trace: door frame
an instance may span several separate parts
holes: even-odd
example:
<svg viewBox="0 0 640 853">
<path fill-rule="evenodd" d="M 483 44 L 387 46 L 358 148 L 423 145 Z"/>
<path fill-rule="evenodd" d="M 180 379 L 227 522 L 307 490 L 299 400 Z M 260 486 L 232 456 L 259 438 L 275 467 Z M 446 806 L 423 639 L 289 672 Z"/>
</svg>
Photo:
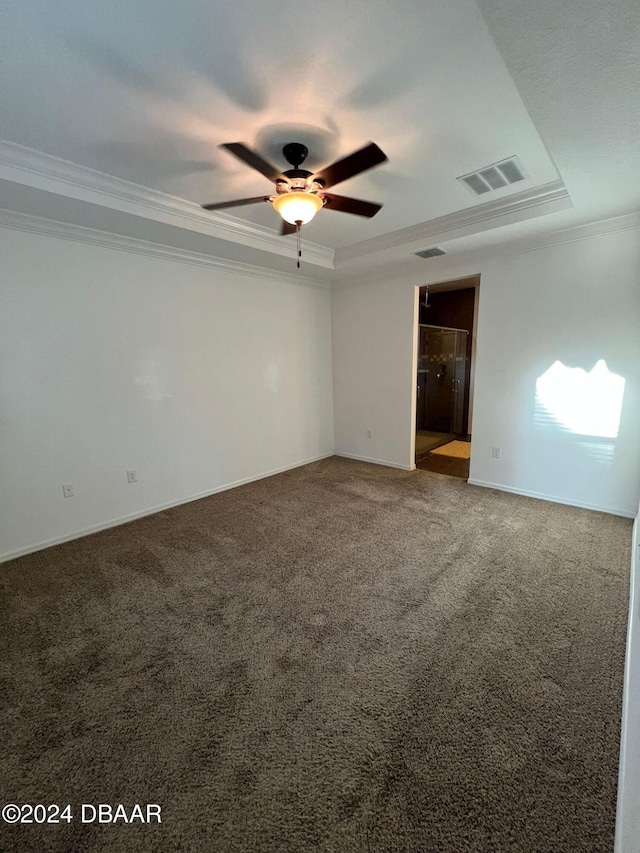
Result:
<svg viewBox="0 0 640 853">
<path fill-rule="evenodd" d="M 468 434 L 473 435 L 473 402 L 475 390 L 475 369 L 477 349 L 477 336 L 481 273 L 466 276 L 434 282 L 425 282 L 414 287 L 413 347 L 412 370 L 411 380 L 412 384 L 411 420 L 410 463 L 411 470 L 415 468 L 415 443 L 417 408 L 417 397 L 416 390 L 418 355 L 418 340 L 420 289 L 428 287 L 430 292 L 450 291 L 474 288 L 474 303 L 473 325 L 471 333 L 471 356 L 469 380 L 469 399 Z M 473 442 L 471 452 L 473 455 Z"/>
</svg>

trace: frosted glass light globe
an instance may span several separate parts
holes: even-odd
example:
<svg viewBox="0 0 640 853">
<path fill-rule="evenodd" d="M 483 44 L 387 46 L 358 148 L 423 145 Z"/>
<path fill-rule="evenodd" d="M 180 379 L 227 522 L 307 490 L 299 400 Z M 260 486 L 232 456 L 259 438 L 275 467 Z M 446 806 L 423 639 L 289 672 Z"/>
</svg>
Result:
<svg viewBox="0 0 640 853">
<path fill-rule="evenodd" d="M 293 225 L 300 221 L 303 224 L 308 223 L 323 206 L 322 199 L 316 194 L 303 191 L 293 191 L 278 195 L 273 202 L 274 207 L 284 220 Z"/>
</svg>

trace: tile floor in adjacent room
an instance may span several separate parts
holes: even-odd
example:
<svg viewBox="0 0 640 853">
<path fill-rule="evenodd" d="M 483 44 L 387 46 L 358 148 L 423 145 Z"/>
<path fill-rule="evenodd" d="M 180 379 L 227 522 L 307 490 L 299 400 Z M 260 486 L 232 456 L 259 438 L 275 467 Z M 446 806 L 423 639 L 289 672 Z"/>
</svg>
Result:
<svg viewBox="0 0 640 853">
<path fill-rule="evenodd" d="M 430 452 L 416 458 L 416 467 L 419 469 L 447 475 L 464 479 L 468 479 L 469 475 L 470 460 L 453 457 Z"/>
</svg>

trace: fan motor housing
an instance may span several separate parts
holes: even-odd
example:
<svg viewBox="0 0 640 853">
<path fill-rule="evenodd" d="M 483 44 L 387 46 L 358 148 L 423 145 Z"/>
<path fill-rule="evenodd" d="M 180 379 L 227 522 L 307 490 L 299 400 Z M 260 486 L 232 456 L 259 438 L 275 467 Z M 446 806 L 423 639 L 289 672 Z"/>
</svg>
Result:
<svg viewBox="0 0 640 853">
<path fill-rule="evenodd" d="M 307 179 L 312 176 L 313 173 L 307 170 L 295 168 L 282 172 L 289 179 Z"/>
<path fill-rule="evenodd" d="M 299 169 L 290 169 L 282 173 L 287 180 L 281 179 L 276 180 L 276 190 L 278 194 L 296 191 L 303 191 L 316 193 L 324 188 L 325 183 L 322 179 L 313 177 L 313 173 L 307 170 Z"/>
</svg>

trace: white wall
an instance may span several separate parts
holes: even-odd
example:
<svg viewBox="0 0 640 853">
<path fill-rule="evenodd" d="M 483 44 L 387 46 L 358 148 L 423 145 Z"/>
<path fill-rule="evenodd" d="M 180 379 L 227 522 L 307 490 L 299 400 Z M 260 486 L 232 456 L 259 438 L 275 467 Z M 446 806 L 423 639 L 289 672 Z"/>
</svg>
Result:
<svg viewBox="0 0 640 853">
<path fill-rule="evenodd" d="M 336 452 L 409 468 L 411 464 L 410 433 L 413 422 L 415 384 L 413 353 L 415 286 L 481 273 L 470 480 L 477 483 L 633 516 L 637 508 L 640 486 L 640 231 L 635 228 L 576 239 L 575 231 L 567 241 L 513 254 L 481 253 L 425 263 L 424 275 L 403 278 L 391 276 L 353 284 L 346 282 L 332 296 L 334 393 Z M 603 358 L 609 370 L 626 381 L 618 434 L 614 437 L 587 436 L 552 420 L 536 404 L 536 381 L 556 362 L 588 372 Z M 501 447 L 502 458 L 492 459 L 491 446 Z M 365 429 L 373 431 L 373 439 L 367 439 Z"/>
<path fill-rule="evenodd" d="M 332 296 L 333 375 L 336 453 L 400 467 L 412 467 L 410 448 L 412 432 L 409 408 L 416 385 L 416 356 L 414 342 L 414 316 L 416 309 L 416 293 L 413 287 L 395 288 L 390 281 L 378 282 L 372 281 L 360 286 L 334 290 Z M 367 430 L 371 431 L 373 437 L 367 438 Z"/>
<path fill-rule="evenodd" d="M 0 474 L 3 494 L 0 515 L 0 557 L 7 557 L 129 517 L 326 455 L 333 451 L 330 295 L 325 289 L 186 263 L 114 248 L 0 227 L 2 265 Z M 76 497 L 63 499 L 62 483 L 73 483 Z M 125 471 L 136 468 L 139 482 L 128 485 Z"/>
</svg>

